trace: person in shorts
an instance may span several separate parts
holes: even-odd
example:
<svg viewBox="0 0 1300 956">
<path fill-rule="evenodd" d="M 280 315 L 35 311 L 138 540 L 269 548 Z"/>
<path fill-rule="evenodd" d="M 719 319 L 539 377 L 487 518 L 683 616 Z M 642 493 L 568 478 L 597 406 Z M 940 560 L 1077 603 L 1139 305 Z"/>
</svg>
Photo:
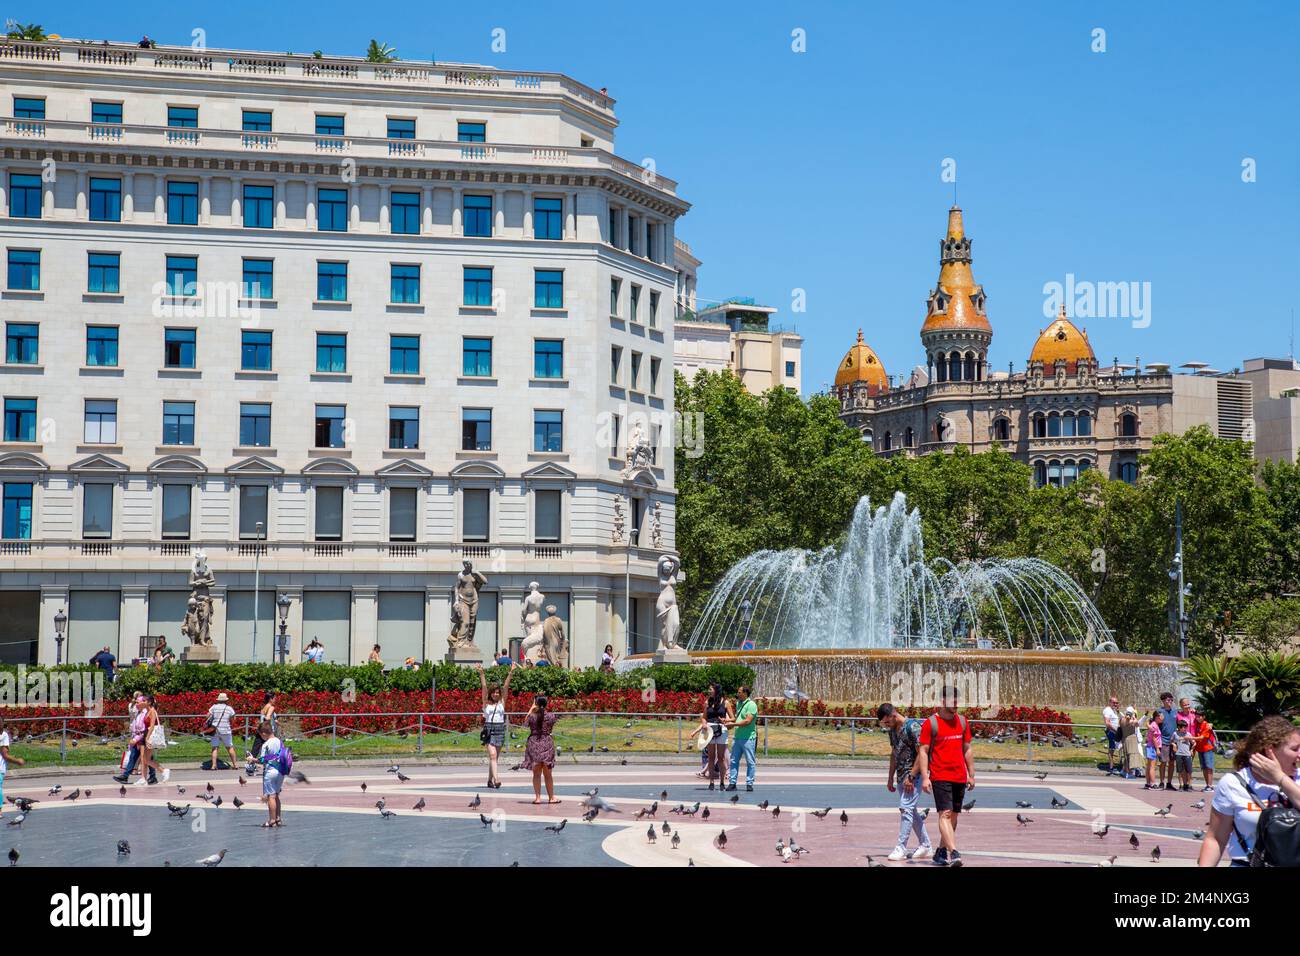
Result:
<svg viewBox="0 0 1300 956">
<path fill-rule="evenodd" d="M 20 766 L 25 763 L 24 759 L 15 756 L 10 753 L 11 740 L 3 715 L 0 713 L 0 813 L 3 812 L 4 801 L 3 790 L 4 779 L 10 762 Z"/>
<path fill-rule="evenodd" d="M 1162 744 L 1161 751 L 1163 789 L 1170 790 L 1177 789 L 1173 782 L 1176 764 L 1175 759 L 1177 724 L 1177 711 L 1174 705 L 1172 693 L 1166 692 L 1161 695 L 1161 705 L 1156 712 L 1160 722 Z M 1162 789 L 1159 781 L 1156 789 Z"/>
<path fill-rule="evenodd" d="M 1108 761 L 1108 773 L 1116 773 L 1115 762 L 1116 751 L 1121 749 L 1121 735 L 1119 709 L 1119 702 L 1117 697 L 1111 695 L 1107 706 L 1103 708 L 1102 715 L 1105 736 L 1107 741 Z"/>
<path fill-rule="evenodd" d="M 1198 722 L 1194 748 L 1198 758 L 1204 781 L 1202 792 L 1215 792 L 1214 782 L 1215 756 L 1218 744 L 1212 723 L 1202 717 Z"/>
<path fill-rule="evenodd" d="M 1192 769 L 1192 750 L 1196 740 L 1189 730 L 1188 722 L 1184 719 L 1178 719 L 1175 743 L 1175 758 L 1182 791 L 1191 791 L 1190 785 Z"/>
<path fill-rule="evenodd" d="M 210 769 L 214 770 L 218 769 L 218 751 L 224 746 L 229 756 L 231 769 L 239 765 L 233 745 L 233 732 L 231 723 L 235 715 L 235 709 L 228 704 L 229 697 L 225 692 L 221 692 L 207 714 L 207 725 L 213 730 L 210 741 L 212 749 Z"/>
<path fill-rule="evenodd" d="M 959 867 L 963 864 L 954 839 L 965 794 L 975 786 L 970 724 L 957 710 L 957 688 L 944 687 L 938 712 L 926 719 L 922 725 L 916 764 L 923 792 L 933 794 L 938 813 L 941 844 L 933 859 L 934 865 Z"/>
<path fill-rule="evenodd" d="M 1143 789 L 1148 790 L 1160 789 L 1159 781 L 1163 773 L 1161 721 L 1157 713 L 1153 712 L 1150 716 L 1146 717 L 1146 730 L 1144 752 L 1146 763 L 1146 782 Z"/>
<path fill-rule="evenodd" d="M 279 757 L 283 745 L 280 739 L 274 735 L 271 723 L 263 720 L 258 726 L 258 735 L 263 742 L 257 758 L 250 752 L 247 759 L 263 764 L 263 800 L 268 806 L 268 821 L 260 826 L 267 828 L 282 826 L 280 795 L 284 780 L 284 776 L 280 770 Z"/>
</svg>

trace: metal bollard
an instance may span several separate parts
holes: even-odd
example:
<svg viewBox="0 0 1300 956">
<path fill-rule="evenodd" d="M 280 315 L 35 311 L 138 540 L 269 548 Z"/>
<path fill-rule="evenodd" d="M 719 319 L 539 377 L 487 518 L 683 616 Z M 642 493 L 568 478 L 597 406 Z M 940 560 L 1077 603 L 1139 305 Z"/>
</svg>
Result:
<svg viewBox="0 0 1300 956">
<path fill-rule="evenodd" d="M 765 759 L 768 755 L 768 723 L 766 719 L 764 719 L 763 726 L 763 752 Z"/>
<path fill-rule="evenodd" d="M 331 752 L 332 756 L 337 756 L 337 715 L 332 717 L 331 740 Z"/>
<path fill-rule="evenodd" d="M 66 762 L 67 738 L 67 719 L 62 719 L 60 747 L 60 763 Z"/>
<path fill-rule="evenodd" d="M 1032 740 L 1032 724 L 1026 724 L 1027 730 L 1027 761 L 1032 764 L 1033 759 Z"/>
<path fill-rule="evenodd" d="M 856 757 L 856 722 L 851 718 L 849 722 L 850 736 L 850 753 L 851 757 Z"/>
<path fill-rule="evenodd" d="M 417 753 L 422 753 L 423 747 L 424 725 L 422 712 L 418 717 Z"/>
<path fill-rule="evenodd" d="M 591 751 L 594 755 L 597 739 L 597 715 L 594 711 L 592 714 L 592 726 L 591 747 Z"/>
<path fill-rule="evenodd" d="M 678 753 L 681 753 L 683 748 L 683 730 L 682 719 L 679 714 L 676 719 L 677 727 L 677 749 Z"/>
</svg>

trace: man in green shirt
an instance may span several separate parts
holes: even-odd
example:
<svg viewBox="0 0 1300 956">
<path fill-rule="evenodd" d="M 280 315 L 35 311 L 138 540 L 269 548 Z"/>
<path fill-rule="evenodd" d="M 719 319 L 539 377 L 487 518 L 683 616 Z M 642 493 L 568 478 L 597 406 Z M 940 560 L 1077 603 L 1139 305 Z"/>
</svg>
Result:
<svg viewBox="0 0 1300 956">
<path fill-rule="evenodd" d="M 750 688 L 741 685 L 737 690 L 738 702 L 736 718 L 725 723 L 734 729 L 730 763 L 730 777 L 731 783 L 727 790 L 735 792 L 740 759 L 742 752 L 745 760 L 747 777 L 746 790 L 753 792 L 756 763 L 756 723 L 758 710 L 757 705 L 750 697 Z"/>
</svg>

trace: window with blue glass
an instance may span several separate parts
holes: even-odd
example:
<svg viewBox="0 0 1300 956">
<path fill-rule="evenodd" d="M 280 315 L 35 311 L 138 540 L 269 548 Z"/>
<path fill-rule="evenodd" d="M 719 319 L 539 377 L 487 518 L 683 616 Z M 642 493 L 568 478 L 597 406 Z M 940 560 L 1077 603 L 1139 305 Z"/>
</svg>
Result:
<svg viewBox="0 0 1300 956">
<path fill-rule="evenodd" d="M 563 308 L 563 272 L 559 270 L 547 270 L 537 269 L 535 273 L 535 308 Z"/>
<path fill-rule="evenodd" d="M 264 330 L 242 330 L 241 335 L 241 369 L 249 371 L 270 371 L 272 367 L 272 332 Z"/>
<path fill-rule="evenodd" d="M 9 442 L 34 442 L 36 437 L 36 415 L 37 403 L 35 399 L 25 398 L 5 398 L 4 403 L 4 441 Z"/>
<path fill-rule="evenodd" d="M 166 328 L 164 339 L 164 367 L 169 368 L 192 369 L 196 367 L 196 329 Z"/>
<path fill-rule="evenodd" d="M 539 197 L 534 199 L 534 239 L 557 240 L 562 239 L 563 200 L 556 198 L 543 198 Z"/>
<path fill-rule="evenodd" d="M 118 350 L 119 332 L 116 326 L 88 326 L 87 334 L 86 365 L 92 367 L 114 367 L 118 365 Z"/>
<path fill-rule="evenodd" d="M 463 199 L 463 234 L 468 237 L 490 237 L 492 233 L 492 195 L 470 195 L 466 194 Z"/>
<path fill-rule="evenodd" d="M 484 451 L 491 450 L 492 433 L 492 409 L 467 408 L 462 411 L 462 450 L 475 451 Z"/>
<path fill-rule="evenodd" d="M 419 407 L 390 407 L 389 426 L 389 449 L 417 449 L 419 445 Z"/>
<path fill-rule="evenodd" d="M 317 135 L 338 136 L 344 136 L 344 116 L 331 114 L 316 114 L 315 121 L 315 131 Z"/>
<path fill-rule="evenodd" d="M 271 405 L 267 403 L 240 403 L 239 445 L 247 447 L 269 447 L 271 427 Z"/>
<path fill-rule="evenodd" d="M 479 376 L 486 377 L 492 375 L 492 342 L 491 338 L 467 337 L 463 339 L 463 349 L 462 372 L 463 376 Z"/>
<path fill-rule="evenodd" d="M 270 111 L 252 110 L 244 109 L 242 113 L 242 130 L 246 132 L 270 132 L 272 128 L 272 115 Z"/>
<path fill-rule="evenodd" d="M 163 445 L 172 445 L 193 446 L 195 437 L 195 402 L 169 401 L 163 403 Z"/>
<path fill-rule="evenodd" d="M 192 297 L 197 295 L 197 257 L 191 256 L 166 256 L 166 278 L 167 294 L 176 297 Z"/>
<path fill-rule="evenodd" d="M 273 260 L 244 258 L 243 262 L 242 277 L 243 297 L 247 299 L 270 300 L 274 298 L 273 268 Z"/>
<path fill-rule="evenodd" d="M 563 411 L 554 410 L 535 410 L 534 417 L 534 452 L 562 452 L 563 419 Z"/>
<path fill-rule="evenodd" d="M 274 188 L 268 185 L 244 185 L 243 190 L 243 223 L 246 228 L 272 228 L 274 223 L 273 209 L 274 201 Z"/>
<path fill-rule="evenodd" d="M 3 487 L 3 525 L 2 534 L 4 539 L 25 540 L 31 539 L 32 519 L 32 483 L 6 482 Z"/>
<path fill-rule="evenodd" d="M 486 141 L 486 122 L 460 121 L 458 125 L 458 142 L 482 143 Z"/>
<path fill-rule="evenodd" d="M 539 339 L 534 343 L 534 377 L 541 379 L 559 379 L 563 377 L 563 340 Z"/>
<path fill-rule="evenodd" d="M 121 103 L 93 101 L 91 105 L 91 122 L 98 124 L 121 124 L 123 120 L 123 108 Z"/>
<path fill-rule="evenodd" d="M 416 122 L 414 119 L 388 117 L 387 122 L 387 139 L 414 139 Z"/>
<path fill-rule="evenodd" d="M 91 221 L 121 222 L 122 194 L 122 184 L 120 179 L 91 177 L 89 183 L 89 216 Z"/>
<path fill-rule="evenodd" d="M 391 232 L 395 234 L 418 234 L 420 230 L 420 196 L 418 192 L 391 192 Z"/>
<path fill-rule="evenodd" d="M 9 194 L 9 215 L 13 218 L 25 218 L 40 219 L 42 215 L 42 183 L 39 175 L 25 174 L 11 174 L 9 178 L 10 189 Z"/>
<path fill-rule="evenodd" d="M 11 322 L 6 324 L 6 364 L 34 364 L 38 363 L 39 347 L 39 328 L 37 324 L 15 323 Z"/>
<path fill-rule="evenodd" d="M 32 119 L 41 120 L 45 119 L 45 107 L 46 103 L 45 98 L 13 96 L 14 108 L 13 117 L 21 119 Z"/>
<path fill-rule="evenodd" d="M 343 232 L 347 230 L 347 189 L 319 188 L 318 193 L 317 214 L 319 231 L 338 231 Z"/>
<path fill-rule="evenodd" d="M 120 293 L 120 253 L 95 253 L 88 253 L 88 291 L 94 293 L 116 294 Z"/>
<path fill-rule="evenodd" d="M 315 427 L 315 447 L 322 448 L 340 448 L 345 447 L 344 438 L 344 431 L 346 407 L 342 405 L 318 405 L 316 406 Z"/>
<path fill-rule="evenodd" d="M 390 268 L 391 302 L 397 304 L 417 304 L 420 300 L 420 269 L 419 265 L 401 264 L 392 264 Z"/>
<path fill-rule="evenodd" d="M 40 287 L 40 252 L 36 250 L 12 250 L 8 250 L 8 267 L 7 288 L 15 291 L 38 291 Z"/>
<path fill-rule="evenodd" d="M 419 336 L 411 335 L 390 335 L 390 374 L 398 374 L 411 375 L 418 374 L 420 369 L 419 354 L 420 341 Z"/>
<path fill-rule="evenodd" d="M 196 225 L 198 221 L 198 205 L 199 187 L 197 182 L 184 182 L 168 181 L 167 186 L 167 220 L 169 224 Z"/>
<path fill-rule="evenodd" d="M 198 107 L 168 106 L 168 127 L 175 128 L 198 128 Z"/>
<path fill-rule="evenodd" d="M 492 280 L 493 270 L 489 267 L 464 267 L 463 274 L 463 304 L 467 306 L 488 307 L 492 306 Z"/>
<path fill-rule="evenodd" d="M 324 302 L 347 302 L 347 262 L 318 262 L 317 300 Z"/>
<path fill-rule="evenodd" d="M 341 373 L 346 372 L 347 360 L 346 333 L 317 333 L 316 340 L 316 372 L 326 372 Z"/>
</svg>

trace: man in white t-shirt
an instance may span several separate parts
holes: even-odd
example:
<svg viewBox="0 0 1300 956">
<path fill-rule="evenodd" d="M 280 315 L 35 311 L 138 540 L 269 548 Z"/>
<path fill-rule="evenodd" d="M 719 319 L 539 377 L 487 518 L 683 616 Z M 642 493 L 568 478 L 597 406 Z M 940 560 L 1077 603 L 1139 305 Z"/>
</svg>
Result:
<svg viewBox="0 0 1300 956">
<path fill-rule="evenodd" d="M 1109 773 L 1115 773 L 1115 759 L 1116 751 L 1121 747 L 1121 737 L 1119 729 L 1119 702 L 1117 697 L 1111 695 L 1108 705 L 1103 708 L 1102 715 L 1108 747 L 1108 755 Z"/>
<path fill-rule="evenodd" d="M 233 732 L 231 723 L 236 715 L 234 708 L 229 705 L 227 693 L 223 692 L 218 694 L 217 701 L 207 712 L 207 723 L 212 729 L 211 743 L 212 751 L 210 768 L 214 770 L 218 769 L 218 752 L 224 746 L 230 758 L 230 765 L 232 769 L 238 766 L 238 762 L 233 745 Z"/>
<path fill-rule="evenodd" d="M 3 715 L 0 715 L 0 813 L 2 813 L 4 804 L 3 785 L 9 761 L 21 767 L 25 762 L 22 758 L 9 754 L 11 739 L 6 727 Z"/>
</svg>

